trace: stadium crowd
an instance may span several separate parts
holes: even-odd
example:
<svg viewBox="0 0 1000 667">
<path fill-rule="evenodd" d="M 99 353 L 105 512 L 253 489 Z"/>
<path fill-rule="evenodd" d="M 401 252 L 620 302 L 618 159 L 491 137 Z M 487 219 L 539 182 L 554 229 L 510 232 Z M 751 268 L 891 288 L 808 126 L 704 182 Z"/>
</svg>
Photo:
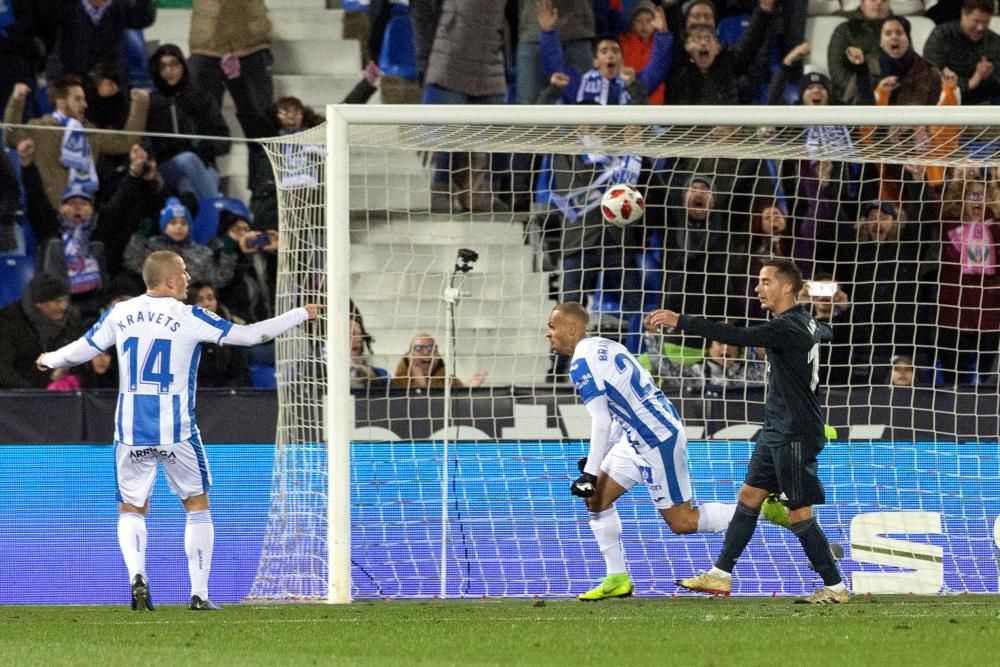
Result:
<svg viewBox="0 0 1000 667">
<path fill-rule="evenodd" d="M 709 392 L 762 381 L 762 358 L 721 344 L 696 345 L 679 333 L 642 332 L 642 313 L 658 307 L 742 323 L 764 318 L 751 289 L 759 265 L 770 257 L 792 257 L 811 280 L 801 295 L 836 332 L 824 370 L 827 384 L 973 384 L 995 387 L 1000 346 L 1000 190 L 995 169 L 802 160 L 668 159 L 587 154 L 549 156 L 443 153 L 435 155 L 429 208 L 437 214 L 531 212 L 545 231 L 547 251 L 559 274 L 558 300 L 580 300 L 599 315 L 602 333 L 636 333 L 665 385 L 696 375 L 690 390 Z M 0 389 L 109 386 L 108 359 L 58 377 L 32 369 L 35 357 L 76 337 L 114 303 L 143 291 L 139 273 L 146 255 L 167 248 L 182 254 L 193 280 L 188 302 L 248 323 L 272 316 L 279 235 L 275 178 L 261 148 L 250 147 L 248 202 L 225 196 L 220 189 L 219 158 L 229 150 L 230 128 L 220 111 L 225 89 L 234 99 L 240 129 L 249 138 L 294 134 L 323 120 L 296 97 L 274 97 L 271 25 L 264 1 L 194 0 L 188 54 L 174 44 L 159 44 L 147 59 L 145 79 L 129 66 L 130 38 L 156 21 L 155 0 L 12 0 L 0 4 L 0 85 L 8 160 L 0 158 L 0 254 L 33 256 L 37 277 L 0 314 L 0 327 L 14 344 L 0 346 Z M 917 45 L 911 21 L 886 0 L 833 3 L 844 20 L 830 34 L 826 72 L 805 66 L 813 47 L 806 41 L 807 17 L 822 3 L 796 0 L 410 0 L 408 12 L 424 104 L 624 104 L 979 105 L 1000 100 L 1000 36 L 989 29 L 994 0 L 948 0 L 905 3 L 910 16 L 930 17 L 937 26 Z M 370 364 L 371 338 L 358 314 L 353 320 L 354 386 L 438 386 L 448 379 L 431 337 L 419 333 L 392 378 Z M 802 133 L 806 146 L 873 143 L 945 155 L 964 140 L 948 128 L 877 129 L 818 127 Z M 207 351 L 199 380 L 203 386 L 241 386 L 251 382 L 250 366 L 272 363 L 269 349 Z M 591 195 L 611 183 L 631 183 L 647 195 L 644 221 L 624 230 L 604 224 Z M 367 68 L 347 102 L 366 102 L 379 86 L 378 60 L 391 10 L 388 0 L 371 0 Z M 121 131 L 107 134 L 83 133 L 85 127 Z M 548 169 L 553 176 L 547 185 L 535 177 Z"/>
</svg>

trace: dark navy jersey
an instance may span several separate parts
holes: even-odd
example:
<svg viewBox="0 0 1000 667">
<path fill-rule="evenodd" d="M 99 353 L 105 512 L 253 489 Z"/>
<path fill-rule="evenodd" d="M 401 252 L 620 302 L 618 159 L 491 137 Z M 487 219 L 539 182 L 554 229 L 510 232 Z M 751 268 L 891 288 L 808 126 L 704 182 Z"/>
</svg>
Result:
<svg viewBox="0 0 1000 667">
<path fill-rule="evenodd" d="M 824 421 L 816 395 L 816 390 L 819 380 L 819 343 L 832 340 L 832 331 L 827 325 L 817 322 L 803 306 L 795 306 L 764 324 L 747 328 L 735 327 L 681 314 L 677 328 L 716 341 L 732 345 L 762 347 L 767 349 L 768 373 L 763 429 L 758 439 L 758 443 L 776 446 L 790 440 L 821 442 L 825 440 Z"/>
</svg>

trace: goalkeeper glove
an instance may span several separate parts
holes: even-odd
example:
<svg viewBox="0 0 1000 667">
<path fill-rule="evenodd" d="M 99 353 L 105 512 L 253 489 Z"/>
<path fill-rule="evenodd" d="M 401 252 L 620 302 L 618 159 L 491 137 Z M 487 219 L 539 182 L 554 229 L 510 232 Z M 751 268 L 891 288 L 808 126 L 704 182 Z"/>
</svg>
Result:
<svg viewBox="0 0 1000 667">
<path fill-rule="evenodd" d="M 577 497 L 586 498 L 592 497 L 596 491 L 597 476 L 584 472 L 571 486 L 571 493 Z"/>
<path fill-rule="evenodd" d="M 584 473 L 588 459 L 588 457 L 584 456 L 578 460 L 578 469 L 580 473 Z"/>
</svg>

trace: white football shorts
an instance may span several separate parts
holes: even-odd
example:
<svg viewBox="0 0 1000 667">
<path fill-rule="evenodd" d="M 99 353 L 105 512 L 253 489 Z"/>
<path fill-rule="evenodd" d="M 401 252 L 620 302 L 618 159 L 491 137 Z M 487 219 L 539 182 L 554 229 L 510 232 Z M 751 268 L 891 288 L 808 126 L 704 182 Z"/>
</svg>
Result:
<svg viewBox="0 0 1000 667">
<path fill-rule="evenodd" d="M 171 491 L 182 500 L 208 492 L 211 485 L 211 474 L 203 444 L 189 440 L 174 444 L 132 446 L 115 442 L 117 494 L 119 501 L 139 507 L 145 505 L 153 490 L 156 478 L 157 461 L 162 464 Z"/>
<path fill-rule="evenodd" d="M 645 483 L 656 509 L 668 509 L 691 499 L 692 493 L 690 479 L 686 463 L 687 441 L 685 433 L 681 432 L 659 446 L 640 453 L 635 450 L 624 434 L 609 451 L 602 462 L 601 469 L 623 488 L 630 490 L 636 483 Z"/>
</svg>

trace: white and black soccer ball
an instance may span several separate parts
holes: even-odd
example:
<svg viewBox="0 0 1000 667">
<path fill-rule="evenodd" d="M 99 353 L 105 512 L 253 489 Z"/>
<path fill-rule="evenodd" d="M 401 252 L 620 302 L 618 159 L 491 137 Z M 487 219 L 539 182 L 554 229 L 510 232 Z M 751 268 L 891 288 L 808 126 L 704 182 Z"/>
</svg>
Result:
<svg viewBox="0 0 1000 667">
<path fill-rule="evenodd" d="M 640 220 L 644 216 L 645 202 L 643 197 L 634 187 L 624 184 L 616 184 L 608 187 L 601 200 L 601 213 L 604 221 L 618 227 L 624 228 Z"/>
</svg>

